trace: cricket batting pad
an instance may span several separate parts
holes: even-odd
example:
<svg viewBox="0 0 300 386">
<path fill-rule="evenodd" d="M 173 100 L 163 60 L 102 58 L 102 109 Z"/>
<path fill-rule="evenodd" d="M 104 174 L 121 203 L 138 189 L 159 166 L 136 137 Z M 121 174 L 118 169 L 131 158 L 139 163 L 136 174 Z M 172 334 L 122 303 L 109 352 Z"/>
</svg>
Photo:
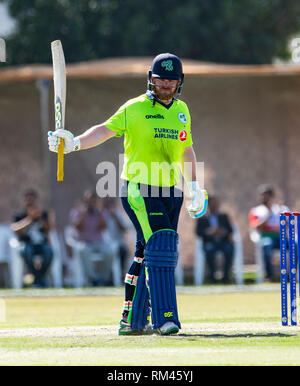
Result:
<svg viewBox="0 0 300 386">
<path fill-rule="evenodd" d="M 149 292 L 146 283 L 145 267 L 145 263 L 143 261 L 140 272 L 138 278 L 135 293 L 132 306 L 131 321 L 131 326 L 132 330 L 137 331 L 143 330 L 148 322 L 148 316 L 150 315 L 149 298 Z"/>
<path fill-rule="evenodd" d="M 180 329 L 181 327 L 178 317 L 175 282 L 175 270 L 178 259 L 178 235 L 176 231 L 166 229 L 154 232 L 147 242 L 145 250 L 145 260 L 148 273 L 152 313 L 152 318 L 153 328 L 156 329 L 160 327 L 165 323 L 172 320 Z"/>
</svg>

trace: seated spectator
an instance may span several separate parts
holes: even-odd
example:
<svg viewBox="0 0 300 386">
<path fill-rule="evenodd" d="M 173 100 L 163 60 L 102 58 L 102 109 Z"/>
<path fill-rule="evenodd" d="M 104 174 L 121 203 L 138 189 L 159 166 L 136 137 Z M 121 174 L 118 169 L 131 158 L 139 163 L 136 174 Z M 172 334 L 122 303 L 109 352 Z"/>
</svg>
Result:
<svg viewBox="0 0 300 386">
<path fill-rule="evenodd" d="M 108 235 L 112 241 L 118 244 L 118 252 L 120 259 L 122 272 L 124 275 L 127 271 L 128 250 L 128 247 L 125 238 L 126 232 L 131 226 L 129 222 L 125 218 L 122 211 L 120 209 L 117 204 L 117 199 L 112 197 L 107 197 L 102 200 L 103 213 L 105 217 L 107 224 L 107 229 Z"/>
<path fill-rule="evenodd" d="M 24 259 L 29 271 L 34 277 L 33 287 L 47 287 L 46 276 L 53 258 L 53 252 L 49 242 L 48 233 L 54 226 L 54 217 L 52 212 L 44 210 L 38 202 L 38 195 L 36 191 L 32 190 L 28 190 L 24 195 L 24 210 L 14 215 L 14 221 L 11 225 L 12 230 L 16 233 L 21 244 L 21 255 Z"/>
<path fill-rule="evenodd" d="M 83 199 L 83 206 L 72 209 L 70 216 L 71 224 L 76 228 L 78 236 L 78 240 L 83 243 L 83 247 L 80 252 L 83 265 L 89 282 L 94 286 L 103 286 L 111 284 L 111 276 L 113 255 L 114 251 L 106 235 L 107 223 L 103 214 L 103 211 L 99 208 L 97 195 L 95 192 L 85 191 Z M 98 272 L 94 263 L 94 257 L 95 255 L 100 258 L 96 259 L 100 262 Z"/>
<path fill-rule="evenodd" d="M 275 192 L 272 186 L 264 184 L 258 187 L 258 191 L 260 198 L 260 204 L 254 207 L 250 210 L 248 215 L 250 228 L 257 231 L 262 242 L 263 255 L 266 274 L 266 281 L 274 281 L 272 265 L 272 250 L 280 248 L 280 229 L 279 221 L 280 213 L 283 212 L 288 211 L 288 207 L 275 202 Z"/>
<path fill-rule="evenodd" d="M 210 283 L 216 283 L 216 276 L 215 278 L 216 270 L 215 257 L 217 252 L 221 251 L 223 254 L 225 259 L 224 264 L 224 270 L 222 280 L 223 283 L 230 283 L 230 272 L 232 264 L 233 254 L 234 249 L 232 235 L 233 231 L 231 223 L 227 214 L 219 212 L 219 204 L 216 196 L 210 195 L 208 201 L 208 213 L 197 220 L 196 231 L 197 235 L 203 239 L 203 246 L 209 269 L 209 279 Z"/>
</svg>

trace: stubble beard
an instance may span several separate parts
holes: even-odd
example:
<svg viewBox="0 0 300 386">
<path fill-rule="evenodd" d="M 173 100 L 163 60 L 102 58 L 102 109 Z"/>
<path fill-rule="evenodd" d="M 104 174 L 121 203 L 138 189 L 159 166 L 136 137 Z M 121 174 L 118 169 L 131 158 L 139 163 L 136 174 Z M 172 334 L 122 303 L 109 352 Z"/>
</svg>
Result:
<svg viewBox="0 0 300 386">
<path fill-rule="evenodd" d="M 155 89 L 155 94 L 158 100 L 164 103 L 168 102 L 170 103 L 175 95 L 175 89 L 174 87 L 170 88 L 164 88 L 156 86 Z M 160 90 L 163 89 L 165 92 L 162 93 Z M 170 90 L 168 93 L 165 91 Z M 174 91 L 170 91 L 173 90 L 174 90 Z"/>
</svg>

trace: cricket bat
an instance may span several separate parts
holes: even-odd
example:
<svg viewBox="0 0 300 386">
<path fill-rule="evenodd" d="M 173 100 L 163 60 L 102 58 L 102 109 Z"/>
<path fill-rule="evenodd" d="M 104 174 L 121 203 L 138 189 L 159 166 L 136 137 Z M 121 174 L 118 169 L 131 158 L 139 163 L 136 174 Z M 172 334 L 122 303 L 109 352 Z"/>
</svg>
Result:
<svg viewBox="0 0 300 386">
<path fill-rule="evenodd" d="M 52 58 L 53 64 L 54 95 L 55 119 L 55 129 L 65 129 L 65 114 L 66 92 L 66 71 L 65 60 L 62 45 L 60 40 L 56 40 L 51 43 Z M 63 181 L 64 175 L 64 169 L 63 171 L 64 163 L 64 141 L 62 138 L 58 149 L 57 168 L 57 181 Z"/>
</svg>

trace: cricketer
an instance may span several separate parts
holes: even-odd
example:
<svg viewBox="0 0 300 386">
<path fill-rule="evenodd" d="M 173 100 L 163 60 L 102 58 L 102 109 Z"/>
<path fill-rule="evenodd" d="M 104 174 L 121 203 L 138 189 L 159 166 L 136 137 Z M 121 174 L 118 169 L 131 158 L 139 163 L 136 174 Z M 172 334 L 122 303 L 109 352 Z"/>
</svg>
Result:
<svg viewBox="0 0 300 386">
<path fill-rule="evenodd" d="M 198 218 L 205 213 L 207 206 L 207 191 L 201 188 L 196 178 L 196 158 L 193 146 L 191 130 L 191 118 L 187 105 L 179 99 L 184 81 L 184 77 L 181 60 L 175 54 L 163 53 L 154 58 L 149 72 L 146 93 L 128 101 L 119 108 L 117 112 L 102 124 L 97 124 L 75 138 L 70 131 L 61 129 L 48 133 L 49 150 L 57 153 L 61 138 L 64 139 L 64 153 L 92 148 L 101 144 L 111 138 L 124 136 L 124 163 L 121 176 L 122 182 L 122 190 L 121 199 L 123 207 L 135 227 L 137 235 L 135 255 L 125 279 L 125 301 L 119 329 L 119 335 L 132 335 L 157 333 L 163 335 L 176 334 L 181 327 L 177 307 L 175 281 L 175 270 L 178 258 L 178 238 L 177 227 L 183 200 L 183 191 L 177 188 L 181 172 L 188 187 L 192 204 L 188 207 L 189 215 L 193 218 Z M 190 167 L 185 167 L 187 163 Z"/>
</svg>

